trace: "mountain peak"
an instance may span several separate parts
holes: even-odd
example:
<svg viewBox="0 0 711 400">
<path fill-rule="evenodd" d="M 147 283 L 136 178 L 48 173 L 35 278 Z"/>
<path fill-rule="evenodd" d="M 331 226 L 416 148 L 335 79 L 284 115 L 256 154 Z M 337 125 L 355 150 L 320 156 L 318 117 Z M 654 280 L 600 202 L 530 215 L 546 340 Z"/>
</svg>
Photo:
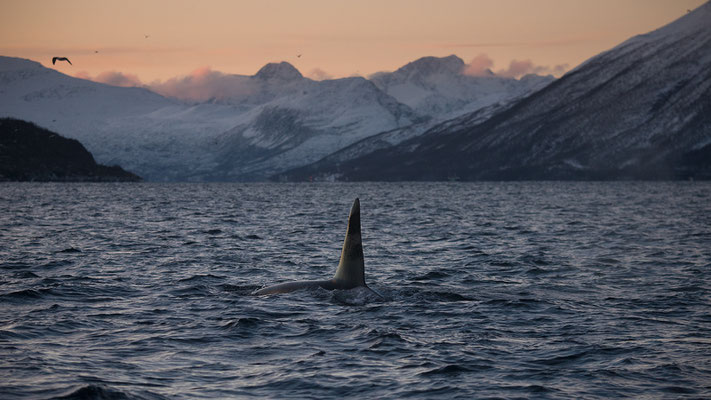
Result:
<svg viewBox="0 0 711 400">
<path fill-rule="evenodd" d="M 301 79 L 303 76 L 294 66 L 287 62 L 281 62 L 279 63 L 268 63 L 258 71 L 255 77 L 264 80 L 275 80 L 289 81 Z"/>
<path fill-rule="evenodd" d="M 461 72 L 465 65 L 464 61 L 455 55 L 451 55 L 446 57 L 435 57 L 431 56 L 423 57 L 407 64 L 396 71 L 410 75 L 415 74 L 427 75 L 442 74 L 455 75 Z"/>
</svg>

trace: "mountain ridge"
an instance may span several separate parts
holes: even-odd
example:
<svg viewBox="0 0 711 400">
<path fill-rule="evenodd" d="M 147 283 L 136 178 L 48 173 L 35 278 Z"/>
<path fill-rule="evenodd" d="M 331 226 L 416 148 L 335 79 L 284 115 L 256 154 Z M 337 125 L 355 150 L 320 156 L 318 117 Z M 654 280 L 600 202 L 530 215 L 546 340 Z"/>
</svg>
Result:
<svg viewBox="0 0 711 400">
<path fill-rule="evenodd" d="M 708 163 L 700 160 L 711 151 L 711 31 L 702 23 L 711 21 L 711 6 L 707 3 L 691 13 L 648 34 L 636 36 L 588 60 L 559 79 L 484 120 L 451 124 L 445 129 L 434 127 L 423 134 L 393 147 L 379 150 L 363 157 L 321 169 L 304 167 L 292 173 L 282 174 L 287 179 L 304 179 L 305 168 L 313 176 L 347 180 L 423 180 L 578 179 L 706 179 L 710 176 Z"/>
<path fill-rule="evenodd" d="M 0 115 L 32 121 L 68 137 L 78 139 L 102 163 L 119 164 L 150 180 L 158 181 L 263 180 L 274 174 L 314 162 L 364 139 L 385 132 L 402 129 L 403 135 L 391 135 L 391 144 L 422 133 L 445 114 L 449 116 L 475 110 L 534 87 L 536 82 L 524 82 L 520 91 L 516 80 L 499 80 L 506 83 L 493 86 L 494 95 L 482 98 L 472 85 L 468 91 L 457 87 L 459 81 L 471 79 L 455 71 L 464 63 L 455 56 L 441 59 L 432 57 L 415 60 L 411 66 L 442 64 L 450 68 L 434 68 L 426 76 L 438 76 L 438 86 L 426 89 L 435 101 L 416 111 L 381 88 L 374 81 L 361 77 L 354 77 L 317 81 L 306 78 L 290 63 L 269 63 L 251 76 L 215 74 L 207 77 L 220 79 L 222 94 L 202 102 L 185 101 L 159 95 L 145 88 L 123 88 L 71 77 L 29 60 L 0 57 Z"/>
</svg>

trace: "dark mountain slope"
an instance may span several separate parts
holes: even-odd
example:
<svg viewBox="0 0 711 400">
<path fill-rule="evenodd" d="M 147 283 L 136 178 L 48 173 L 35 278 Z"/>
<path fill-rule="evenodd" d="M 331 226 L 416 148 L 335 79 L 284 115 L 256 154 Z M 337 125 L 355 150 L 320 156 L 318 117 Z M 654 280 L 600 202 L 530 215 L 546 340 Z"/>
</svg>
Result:
<svg viewBox="0 0 711 400">
<path fill-rule="evenodd" d="M 706 4 L 657 31 L 630 39 L 613 49 L 594 57 L 550 85 L 484 121 L 449 123 L 445 130 L 437 126 L 423 135 L 395 146 L 339 165 L 338 178 L 345 180 L 439 180 L 452 179 L 475 180 L 524 179 L 649 179 L 710 178 L 711 132 L 711 3 Z M 335 171 L 318 171 L 320 175 Z"/>
<path fill-rule="evenodd" d="M 109 167 L 97 164 L 92 156 L 77 140 L 65 138 L 57 134 L 28 122 L 3 117 L 0 121 L 0 181 L 140 181 L 139 177 L 116 166 Z"/>
</svg>

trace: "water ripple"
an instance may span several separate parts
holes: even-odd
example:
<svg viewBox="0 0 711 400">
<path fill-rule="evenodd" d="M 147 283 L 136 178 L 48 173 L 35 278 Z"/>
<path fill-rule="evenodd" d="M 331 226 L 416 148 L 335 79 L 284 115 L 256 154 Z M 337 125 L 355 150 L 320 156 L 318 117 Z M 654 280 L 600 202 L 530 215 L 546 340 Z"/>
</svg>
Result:
<svg viewBox="0 0 711 400">
<path fill-rule="evenodd" d="M 0 188 L 0 383 L 0 398 L 79 399 L 305 398 L 711 398 L 711 338 L 711 185 L 706 183 L 624 182 L 614 183 L 532 182 L 528 183 L 396 183 L 285 185 L 263 184 L 3 184 Z M 367 284 L 380 295 L 365 289 L 328 291 L 318 288 L 269 297 L 251 296 L 256 289 L 273 282 L 331 278 L 338 262 L 349 206 L 355 196 L 361 199 Z"/>
</svg>

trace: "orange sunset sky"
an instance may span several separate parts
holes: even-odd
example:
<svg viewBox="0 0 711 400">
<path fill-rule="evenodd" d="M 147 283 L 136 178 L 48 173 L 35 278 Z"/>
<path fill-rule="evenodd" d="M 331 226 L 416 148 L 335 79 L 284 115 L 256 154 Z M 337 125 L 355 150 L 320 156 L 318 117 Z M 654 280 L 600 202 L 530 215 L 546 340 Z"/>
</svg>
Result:
<svg viewBox="0 0 711 400">
<path fill-rule="evenodd" d="M 532 71 L 560 74 L 596 54 L 610 48 L 634 35 L 647 32 L 670 22 L 702 4 L 704 0 L 331 0 L 192 1 L 182 0 L 99 1 L 89 0 L 0 0 L 0 55 L 28 58 L 73 76 L 92 77 L 111 71 L 120 72 L 146 83 L 186 75 L 196 70 L 208 68 L 226 73 L 252 75 L 267 62 L 289 61 L 308 77 L 319 78 L 367 75 L 380 71 L 391 71 L 422 56 L 443 56 L 455 54 L 468 63 L 474 59 L 504 73 L 515 60 Z M 74 64 L 51 65 L 52 56 L 68 56 Z"/>
</svg>

